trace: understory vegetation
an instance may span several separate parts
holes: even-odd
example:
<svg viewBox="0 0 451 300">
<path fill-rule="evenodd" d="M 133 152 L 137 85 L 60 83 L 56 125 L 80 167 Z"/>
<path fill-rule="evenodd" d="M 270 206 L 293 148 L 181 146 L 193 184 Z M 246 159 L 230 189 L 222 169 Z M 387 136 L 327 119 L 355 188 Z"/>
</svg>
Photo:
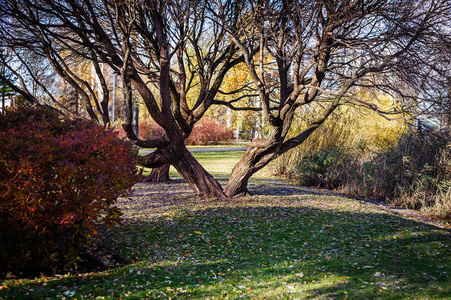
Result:
<svg viewBox="0 0 451 300">
<path fill-rule="evenodd" d="M 189 137 L 186 140 L 186 145 L 215 145 L 229 143 L 233 137 L 232 129 L 227 127 L 225 124 L 209 116 L 203 118 L 195 125 L 193 130 Z M 139 122 L 138 131 L 139 137 L 143 139 L 152 139 L 160 137 L 164 134 L 164 129 L 151 119 L 146 119 Z M 125 132 L 119 125 L 115 129 L 121 137 L 127 137 Z"/>
<path fill-rule="evenodd" d="M 391 121 L 369 114 L 362 121 L 358 112 L 352 112 L 348 110 L 340 113 L 346 115 L 347 122 L 337 123 L 333 119 L 313 134 L 310 140 L 272 166 L 272 172 L 294 178 L 298 184 L 302 185 L 341 190 L 352 194 L 386 201 L 393 204 L 415 209 L 421 209 L 442 219 L 451 220 L 451 139 L 444 134 L 439 134 L 432 132 L 414 132 L 410 130 L 400 121 Z"/>
<path fill-rule="evenodd" d="M 0 280 L 0 299 L 230 299 L 282 299 L 343 298 L 356 299 L 443 298 L 450 293 L 449 272 L 451 268 L 449 230 L 422 223 L 421 215 L 410 215 L 402 209 L 397 216 L 380 204 L 362 201 L 289 184 L 282 179 L 267 179 L 263 175 L 250 180 L 250 191 L 254 196 L 224 201 L 193 196 L 189 186 L 176 178 L 171 184 L 139 183 L 135 185 L 133 194 L 119 199 L 117 206 L 123 213 L 121 223 L 111 228 L 100 227 L 98 235 L 91 246 L 97 262 L 104 266 L 101 270 L 95 269 L 89 272 L 62 271 L 52 276 L 40 275 L 25 279 L 20 272 L 11 272 Z M 242 152 L 211 153 L 195 152 L 196 156 L 209 172 L 224 180 Z"/>
<path fill-rule="evenodd" d="M 80 119 L 65 119 L 58 115 L 51 108 L 27 107 L 0 114 L 0 277 L 11 271 L 31 273 L 51 272 L 78 268 L 81 253 L 88 250 L 93 238 L 101 224 L 111 227 L 119 221 L 121 213 L 115 203 L 118 197 L 130 194 L 132 186 L 140 180 L 136 167 L 136 151 L 131 143 L 117 138 L 117 134 L 95 123 Z"/>
<path fill-rule="evenodd" d="M 444 219 L 451 219 L 451 153 L 450 144 L 446 139 L 426 134 L 415 134 L 411 133 L 402 136 L 397 145 L 368 157 L 356 157 L 354 148 L 338 147 L 325 148 L 311 155 L 304 156 L 298 163 L 299 177 L 298 182 L 304 185 L 338 189 L 365 196 L 389 201 L 394 204 L 405 206 L 409 208 L 422 209 Z"/>
</svg>

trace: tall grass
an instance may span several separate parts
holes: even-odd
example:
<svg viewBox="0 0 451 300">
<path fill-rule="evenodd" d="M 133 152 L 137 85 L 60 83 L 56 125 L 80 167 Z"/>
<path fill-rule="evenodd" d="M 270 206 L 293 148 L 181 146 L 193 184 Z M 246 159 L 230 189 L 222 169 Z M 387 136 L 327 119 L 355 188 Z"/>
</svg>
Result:
<svg viewBox="0 0 451 300">
<path fill-rule="evenodd" d="M 283 155 L 269 166 L 270 171 L 276 175 L 282 175 L 290 177 L 298 177 L 299 173 L 299 167 L 298 162 L 305 156 L 311 156 L 320 151 L 325 149 L 346 148 L 354 149 L 352 155 L 356 157 L 366 156 L 370 156 L 382 149 L 387 149 L 394 146 L 397 142 L 401 135 L 407 132 L 407 128 L 404 122 L 400 120 L 391 121 L 384 118 L 373 112 L 363 111 L 356 108 L 348 107 L 342 107 L 337 111 L 301 145 L 289 152 Z M 291 136 L 297 135 L 304 130 L 309 122 L 309 115 L 296 125 L 291 133 Z"/>
<path fill-rule="evenodd" d="M 445 138 L 427 134 L 408 133 L 400 137 L 398 144 L 390 148 L 374 153 L 362 153 L 358 150 L 347 147 L 331 147 L 319 150 L 312 155 L 305 155 L 296 163 L 297 170 L 295 174 L 291 174 L 300 184 L 335 189 L 340 189 L 348 192 L 382 200 L 398 205 L 414 209 L 421 209 L 443 219 L 451 219 L 451 142 Z"/>
<path fill-rule="evenodd" d="M 451 140 L 435 136 L 421 135 L 411 135 L 405 138 L 410 142 L 403 141 L 400 145 L 398 152 L 402 153 L 402 170 L 400 170 L 400 175 L 401 179 L 398 184 L 396 197 L 393 199 L 393 203 L 413 208 L 421 208 L 429 212 L 442 218 L 451 219 Z"/>
<path fill-rule="evenodd" d="M 353 108 L 342 108 L 313 133 L 306 142 L 291 152 L 286 154 L 270 166 L 271 172 L 276 175 L 282 175 L 293 179 L 301 185 L 314 186 L 332 189 L 339 189 L 348 192 L 382 200 L 414 209 L 422 209 L 440 218 L 451 219 L 451 142 L 448 138 L 428 133 L 411 133 L 403 122 L 386 120 L 374 113 L 363 112 Z M 298 131 L 291 134 L 295 135 L 304 128 L 304 122 L 299 122 Z"/>
</svg>

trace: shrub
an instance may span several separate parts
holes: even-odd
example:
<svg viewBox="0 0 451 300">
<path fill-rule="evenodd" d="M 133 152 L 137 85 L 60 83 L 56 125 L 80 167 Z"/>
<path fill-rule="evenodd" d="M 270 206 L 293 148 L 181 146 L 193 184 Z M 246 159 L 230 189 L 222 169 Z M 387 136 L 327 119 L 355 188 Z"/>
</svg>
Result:
<svg viewBox="0 0 451 300">
<path fill-rule="evenodd" d="M 342 147 L 330 147 L 305 156 L 301 159 L 298 165 L 299 183 L 305 185 L 311 185 L 328 188 L 340 188 L 350 192 L 385 201 L 415 209 L 422 209 L 442 219 L 451 219 L 451 142 L 446 138 L 425 133 L 421 134 L 410 133 L 401 136 L 397 145 L 371 155 L 358 155 L 357 151 Z"/>
<path fill-rule="evenodd" d="M 226 125 L 222 123 L 211 117 L 204 117 L 195 125 L 191 135 L 187 138 L 186 143 L 188 145 L 201 145 L 218 144 L 222 142 L 230 141 L 233 137 L 233 133 L 231 129 L 227 129 Z"/>
<path fill-rule="evenodd" d="M 299 162 L 297 166 L 298 170 L 297 174 L 299 174 L 298 183 L 303 185 L 310 186 L 324 187 L 325 188 L 334 189 L 343 185 L 349 172 L 349 168 L 356 162 L 351 154 L 350 150 L 344 147 L 330 147 L 318 151 L 313 154 L 304 156 Z"/>
<path fill-rule="evenodd" d="M 145 119 L 141 121 L 140 122 L 138 128 L 138 134 L 139 138 L 144 139 L 151 139 L 160 136 L 164 134 L 164 132 L 163 128 L 156 123 L 156 122 L 151 119 Z M 116 131 L 118 135 L 118 137 L 123 138 L 127 138 L 127 135 L 119 121 L 119 124 L 114 126 L 114 131 Z"/>
<path fill-rule="evenodd" d="M 156 122 L 150 119 L 143 120 L 145 121 L 140 122 L 138 131 L 139 135 L 140 138 L 145 139 L 151 139 L 156 137 L 161 136 L 165 133 L 164 132 L 163 128 L 159 126 Z"/>
<path fill-rule="evenodd" d="M 447 143 L 446 139 L 428 134 L 416 134 L 410 133 L 402 136 L 396 146 L 381 152 L 375 155 L 366 161 L 362 161 L 363 168 L 362 169 L 361 179 L 365 184 L 366 189 L 365 193 L 373 197 L 381 199 L 389 198 L 390 199 L 399 198 L 402 194 L 406 195 L 410 192 L 426 189 L 434 193 L 438 188 L 437 183 L 445 177 L 439 174 L 441 169 L 438 158 L 446 148 Z"/>
<path fill-rule="evenodd" d="M 398 159 L 396 166 L 397 173 L 395 179 L 397 180 L 396 185 L 394 203 L 403 205 L 413 208 L 421 208 L 431 212 L 443 218 L 451 218 L 451 176 L 451 143 L 445 138 L 425 133 L 427 134 L 413 134 L 404 136 L 401 140 L 396 150 L 395 154 Z"/>
<path fill-rule="evenodd" d="M 53 271 L 60 268 L 76 268 L 76 263 L 81 249 L 90 245 L 100 223 L 111 226 L 117 223 L 121 214 L 118 208 L 114 205 L 117 198 L 131 192 L 131 186 L 139 180 L 135 165 L 136 152 L 130 143 L 117 138 L 117 134 L 96 124 L 78 119 L 62 119 L 50 108 L 23 107 L 16 111 L 9 111 L 0 116 L 0 264 L 1 270 Z"/>
<path fill-rule="evenodd" d="M 233 133 L 231 129 L 228 129 L 226 125 L 211 117 L 205 117 L 195 124 L 194 128 L 190 136 L 186 140 L 186 145 L 203 145 L 218 144 L 229 141 L 233 138 Z M 150 119 L 147 119 L 140 122 L 139 127 L 139 137 L 143 139 L 151 139 L 163 135 L 165 131 L 156 122 Z M 126 137 L 126 132 L 119 126 L 114 128 L 121 137 Z"/>
</svg>

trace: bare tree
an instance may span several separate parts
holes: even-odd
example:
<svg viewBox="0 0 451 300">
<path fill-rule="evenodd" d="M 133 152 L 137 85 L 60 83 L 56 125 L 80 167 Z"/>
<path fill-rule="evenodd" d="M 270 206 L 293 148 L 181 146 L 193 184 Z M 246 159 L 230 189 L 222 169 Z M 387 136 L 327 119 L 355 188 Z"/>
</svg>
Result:
<svg viewBox="0 0 451 300">
<path fill-rule="evenodd" d="M 33 42 L 35 47 L 45 56 L 59 74 L 76 89 L 80 80 L 74 78 L 66 66 L 68 56 L 81 58 L 95 64 L 99 62 L 106 64 L 120 76 L 126 88 L 126 98 L 128 117 L 123 126 L 129 137 L 142 147 L 157 147 L 155 151 L 140 161 L 142 165 L 155 168 L 168 164 L 173 165 L 185 180 L 200 194 L 206 196 L 224 196 L 222 188 L 212 176 L 206 172 L 185 147 L 184 141 L 191 132 L 195 124 L 212 104 L 224 78 L 228 70 L 244 60 L 239 56 L 237 47 L 227 38 L 225 29 L 219 24 L 214 22 L 207 16 L 208 12 L 205 1 L 104 1 L 90 0 L 45 1 L 19 0 L 17 1 L 3 1 L 0 13 L 8 22 L 3 31 L 6 38 L 11 32 L 12 26 L 17 24 L 29 37 L 25 38 L 27 43 Z M 142 140 L 132 131 L 132 95 L 134 89 L 140 94 L 150 115 L 165 131 L 165 135 L 149 140 Z M 195 86 L 199 91 L 196 96 L 189 98 L 188 94 Z M 16 36 L 13 43 L 19 44 L 21 38 Z M 82 88 L 77 91 L 82 95 L 87 92 Z M 101 110 L 104 106 L 98 105 L 97 110 Z"/>
<path fill-rule="evenodd" d="M 0 35 L 3 41 L 2 46 L 8 49 L 9 61 L 3 60 L 3 64 L 20 79 L 14 86 L 15 90 L 30 101 L 37 103 L 43 103 L 34 87 L 30 91 L 30 86 L 39 87 L 42 97 L 50 104 L 68 113 L 78 114 L 77 110 L 72 111 L 56 98 L 51 86 L 57 81 L 53 78 L 58 77 L 69 85 L 81 100 L 89 118 L 109 124 L 108 104 L 109 92 L 97 58 L 92 50 L 81 49 L 79 45 L 72 40 L 72 36 L 65 30 L 57 26 L 58 20 L 51 14 L 41 13 L 36 8 L 39 4 L 33 1 L 29 7 L 24 3 L 5 3 L 4 8 L 11 8 L 11 11 L 1 11 L 2 22 L 0 28 Z M 93 84 L 85 80 L 83 72 L 79 72 L 88 65 L 92 68 L 98 79 L 102 88 L 102 99 L 98 99 L 98 95 L 94 91 Z M 58 38 L 64 35 L 68 35 L 66 40 Z"/>
<path fill-rule="evenodd" d="M 378 0 L 344 1 L 295 1 L 280 0 L 269 1 L 251 0 L 229 2 L 213 1 L 215 14 L 245 57 L 245 61 L 252 76 L 263 105 L 263 113 L 271 128 L 268 138 L 253 141 L 242 158 L 233 170 L 225 189 L 226 195 L 231 196 L 247 193 L 247 180 L 257 171 L 279 156 L 302 143 L 341 105 L 360 105 L 387 115 L 400 113 L 407 105 L 429 99 L 428 88 L 447 74 L 436 68 L 431 72 L 439 57 L 429 57 L 438 43 L 429 43 L 440 38 L 449 39 L 449 21 L 450 1 L 382 1 Z M 393 96 L 395 102 L 391 111 L 382 111 L 375 105 L 358 98 L 357 87 L 363 87 L 380 90 Z M 287 138 L 293 119 L 298 114 L 313 110 L 308 107 L 314 107 L 316 118 L 303 132 L 292 138 Z M 227 12 L 234 5 L 241 15 L 239 26 L 229 22 Z M 266 75 L 271 68 L 277 69 L 277 85 L 274 91 L 274 81 Z M 257 48 L 262 50 L 258 53 L 252 52 Z M 269 56 L 273 64 L 267 63 Z"/>
</svg>

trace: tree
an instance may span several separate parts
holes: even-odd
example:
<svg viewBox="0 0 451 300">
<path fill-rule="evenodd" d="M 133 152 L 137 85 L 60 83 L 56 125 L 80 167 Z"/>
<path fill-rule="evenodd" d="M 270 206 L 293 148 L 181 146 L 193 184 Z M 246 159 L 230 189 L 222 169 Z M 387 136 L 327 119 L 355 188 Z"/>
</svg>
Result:
<svg viewBox="0 0 451 300">
<path fill-rule="evenodd" d="M 12 91 L 13 92 L 12 88 L 8 85 L 8 83 L 2 80 L 1 79 L 2 76 L 8 76 L 5 71 L 3 67 L 0 71 L 1 72 L 0 79 L 0 84 L 1 104 L 1 110 L 3 113 L 6 106 L 6 99 L 11 97 L 13 95 Z"/>
<path fill-rule="evenodd" d="M 0 61 L 0 83 L 1 105 L 1 109 L 2 113 L 4 112 L 6 105 L 6 98 L 11 98 L 12 95 L 14 95 L 13 90 L 8 83 L 9 82 L 14 82 L 14 78 L 12 78 L 12 74 L 8 72 L 7 71 L 5 65 L 1 63 L 1 60 L 3 60 L 4 55 L 2 50 L 0 50 L 0 57 L 2 58 Z"/>
<path fill-rule="evenodd" d="M 42 1 L 20 0 L 18 1 L 3 1 L 0 12 L 6 22 L 2 29 L 4 38 L 13 41 L 12 45 L 24 45 L 27 50 L 34 48 L 41 57 L 45 57 L 66 81 L 73 83 L 73 87 L 77 89 L 77 83 L 81 81 L 72 77 L 67 67 L 67 57 L 81 58 L 95 64 L 99 62 L 106 64 L 118 74 L 127 88 L 126 97 L 128 117 L 123 127 L 128 135 L 138 146 L 158 148 L 140 162 L 147 167 L 157 167 L 167 164 L 172 164 L 191 186 L 200 194 L 207 196 L 223 196 L 222 188 L 213 177 L 206 172 L 185 147 L 184 140 L 190 133 L 194 125 L 204 114 L 211 105 L 228 70 L 243 60 L 237 53 L 238 48 L 227 39 L 225 29 L 208 18 L 207 2 L 201 1 L 71 1 Z M 150 115 L 165 131 L 165 135 L 151 140 L 140 140 L 132 130 L 132 96 L 133 88 L 140 94 Z M 195 83 L 200 87 L 195 103 L 190 107 L 186 96 Z M 15 35 L 12 26 L 20 27 L 20 35 Z M 83 88 L 78 90 L 81 94 L 86 93 Z M 61 55 L 63 50 L 71 55 Z M 157 94 L 152 87 L 157 86 Z M 91 118 L 95 117 L 92 109 Z"/>
<path fill-rule="evenodd" d="M 120 75 L 126 89 L 127 111 L 132 112 L 132 95 L 134 89 L 141 96 L 150 115 L 165 132 L 162 136 L 150 139 L 139 139 L 132 130 L 132 113 L 128 114 L 124 127 L 129 137 L 142 147 L 154 147 L 158 150 L 141 159 L 141 165 L 157 168 L 170 163 L 198 194 L 205 196 L 233 196 L 246 194 L 248 179 L 272 160 L 302 143 L 341 105 L 360 105 L 384 114 L 400 113 L 398 108 L 415 104 L 418 99 L 428 100 L 431 88 L 447 74 L 435 65 L 448 66 L 443 55 L 429 55 L 439 52 L 434 47 L 436 41 L 448 38 L 450 4 L 444 0 L 413 1 L 409 0 L 384 1 L 380 0 L 298 1 L 276 0 L 215 1 L 183 0 L 102 1 L 98 0 L 0 0 L 0 17 L 5 21 L 0 31 L 6 41 L 13 41 L 10 45 L 22 45 L 29 51 L 33 46 L 36 54 L 46 58 L 66 81 L 83 85 L 82 81 L 74 77 L 66 66 L 69 61 L 86 60 L 93 64 L 107 64 L 116 74 Z M 223 105 L 233 110 L 261 111 L 270 129 L 268 135 L 262 139 L 254 139 L 241 160 L 235 167 L 224 190 L 214 178 L 206 172 L 185 147 L 185 141 L 195 125 L 213 105 Z M 262 107 L 241 106 L 236 103 L 242 94 L 227 90 L 228 99 L 220 98 L 222 86 L 228 72 L 241 63 L 245 63 Z M 358 97 L 357 91 L 359 87 L 373 88 L 389 94 L 402 105 L 394 105 L 392 110 L 384 111 Z M 316 117 L 305 130 L 295 137 L 288 138 L 293 119 L 313 108 Z M 187 95 L 195 91 L 194 102 Z"/>
<path fill-rule="evenodd" d="M 399 107 L 406 107 L 419 100 L 429 101 L 429 90 L 447 74 L 436 66 L 438 62 L 446 63 L 438 58 L 436 46 L 439 39 L 450 40 L 449 29 L 449 20 L 443 12 L 450 13 L 450 1 L 381 1 L 377 0 L 359 1 L 277 1 L 248 0 L 231 2 L 213 1 L 214 12 L 244 56 L 263 105 L 263 114 L 271 129 L 267 138 L 253 141 L 242 158 L 234 168 L 225 189 L 226 195 L 230 196 L 247 193 L 247 180 L 257 171 L 282 154 L 301 144 L 341 105 L 360 105 L 386 115 L 399 113 Z M 387 93 L 400 103 L 387 111 L 383 111 L 376 105 L 358 97 L 358 87 L 378 90 Z M 286 138 L 297 114 L 310 111 L 314 108 L 315 118 L 304 131 L 292 138 Z M 229 22 L 227 11 L 233 6 L 242 14 L 240 26 Z M 277 83 L 266 75 L 273 68 L 277 69 Z M 266 53 L 274 57 L 272 64 L 265 63 Z M 254 48 L 260 48 L 260 55 L 255 55 Z"/>
<path fill-rule="evenodd" d="M 44 5 L 46 1 L 30 1 L 26 3 L 11 3 L 7 2 L 1 8 L 12 8 L 10 12 L 1 11 L 0 35 L 3 40 L 3 45 L 7 50 L 8 60 L 2 59 L 3 64 L 18 80 L 17 84 L 11 84 L 12 88 L 30 102 L 41 105 L 46 104 L 56 107 L 65 113 L 79 115 L 78 104 L 78 97 L 82 102 L 88 118 L 106 124 L 110 123 L 108 111 L 109 91 L 105 79 L 105 72 L 95 54 L 92 50 L 82 49 L 72 40 L 73 36 L 63 29 L 57 26 L 55 16 L 45 13 L 40 14 L 39 10 L 34 8 Z M 57 96 L 58 92 L 53 88 L 59 81 L 71 88 L 72 98 L 77 99 L 73 109 L 68 108 Z M 95 93 L 94 88 L 97 84 L 85 78 L 92 73 L 96 75 L 101 87 L 101 93 Z M 66 39 L 57 38 L 66 34 Z M 87 69 L 93 69 L 88 74 Z"/>
</svg>

